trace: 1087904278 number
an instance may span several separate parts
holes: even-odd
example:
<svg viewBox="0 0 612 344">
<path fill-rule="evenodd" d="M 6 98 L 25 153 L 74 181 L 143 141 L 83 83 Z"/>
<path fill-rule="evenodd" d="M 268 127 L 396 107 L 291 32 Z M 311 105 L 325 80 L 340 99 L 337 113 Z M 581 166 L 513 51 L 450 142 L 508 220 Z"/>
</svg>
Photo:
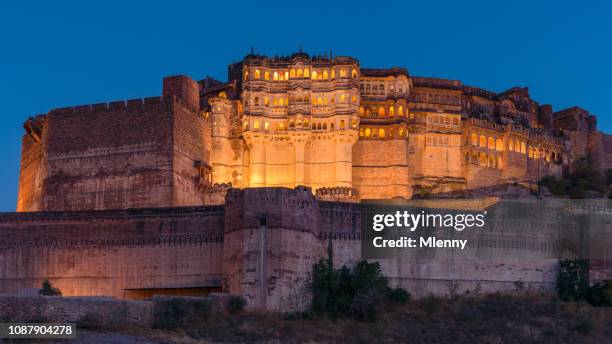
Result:
<svg viewBox="0 0 612 344">
<path fill-rule="evenodd" d="M 2 323 L 0 326 L 0 338 L 76 338 L 76 328 L 75 324 L 56 324 L 50 323 L 46 324 L 40 323 L 39 324 L 33 323 Z"/>
</svg>

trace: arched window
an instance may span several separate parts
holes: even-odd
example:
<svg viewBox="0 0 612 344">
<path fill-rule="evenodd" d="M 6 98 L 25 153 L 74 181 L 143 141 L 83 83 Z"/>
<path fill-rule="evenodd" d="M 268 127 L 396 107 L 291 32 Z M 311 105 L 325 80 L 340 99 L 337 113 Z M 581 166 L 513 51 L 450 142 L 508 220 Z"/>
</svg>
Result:
<svg viewBox="0 0 612 344">
<path fill-rule="evenodd" d="M 245 121 L 243 124 L 243 130 L 248 130 L 248 121 Z"/>
<path fill-rule="evenodd" d="M 380 116 L 384 116 L 385 114 L 385 112 L 383 107 L 379 107 L 378 111 L 378 115 Z"/>
<path fill-rule="evenodd" d="M 303 128 L 308 128 L 310 127 L 309 124 L 308 120 L 305 120 L 303 124 Z"/>
<path fill-rule="evenodd" d="M 341 131 L 343 129 L 345 129 L 345 122 L 344 120 L 340 120 L 340 127 Z"/>
<path fill-rule="evenodd" d="M 485 136 L 481 135 L 479 141 L 479 146 L 481 147 L 485 147 L 486 149 L 487 144 L 487 140 Z"/>
<path fill-rule="evenodd" d="M 278 81 L 279 79 L 279 77 L 278 72 L 274 72 L 273 75 L 273 79 L 274 81 Z"/>
<path fill-rule="evenodd" d="M 277 129 L 280 130 L 284 130 L 285 128 L 285 127 L 284 123 L 280 123 L 277 125 Z"/>
<path fill-rule="evenodd" d="M 385 130 L 381 128 L 380 130 L 379 128 L 378 135 L 380 137 L 385 137 Z"/>
<path fill-rule="evenodd" d="M 249 76 L 249 72 L 247 71 L 245 71 L 244 74 L 244 79 L 245 81 L 248 80 Z"/>
<path fill-rule="evenodd" d="M 290 72 L 290 78 L 295 78 L 296 76 L 296 74 L 295 69 L 291 69 Z"/>
<path fill-rule="evenodd" d="M 295 123 L 294 120 L 290 120 L 289 123 L 289 128 L 291 128 L 295 127 Z"/>
<path fill-rule="evenodd" d="M 314 71 L 313 70 L 311 79 L 313 80 L 317 80 L 317 73 L 318 72 Z"/>
<path fill-rule="evenodd" d="M 347 73 L 346 69 L 342 68 L 341 70 L 340 68 L 340 77 L 343 78 L 347 77 Z"/>
<path fill-rule="evenodd" d="M 323 103 L 322 97 L 318 97 L 317 100 L 317 105 L 322 105 Z"/>
<path fill-rule="evenodd" d="M 508 142 L 508 150 L 510 151 L 514 151 L 514 141 L 511 139 L 509 139 Z"/>
<path fill-rule="evenodd" d="M 323 79 L 326 80 L 328 79 L 328 73 L 325 69 L 325 71 L 323 71 Z"/>
<path fill-rule="evenodd" d="M 269 80 L 269 78 L 270 76 L 268 71 L 265 71 L 264 74 L 264 78 L 265 80 Z"/>
<path fill-rule="evenodd" d="M 522 154 L 526 154 L 526 144 L 525 142 L 521 142 L 520 151 Z M 516 146 L 515 147 L 516 149 Z"/>
<path fill-rule="evenodd" d="M 255 79 L 259 79 L 260 77 L 260 72 L 257 68 L 257 70 L 255 70 L 254 77 Z"/>
<path fill-rule="evenodd" d="M 289 72 L 287 71 L 285 71 L 285 80 L 288 80 L 289 78 Z"/>
<path fill-rule="evenodd" d="M 459 117 L 453 117 L 453 125 L 455 126 L 459 126 L 460 122 L 459 121 Z"/>
<path fill-rule="evenodd" d="M 487 166 L 487 156 L 486 154 L 481 152 L 479 156 L 479 165 L 485 167 Z"/>
<path fill-rule="evenodd" d="M 495 149 L 498 151 L 503 151 L 503 143 L 502 139 L 498 138 L 496 140 L 496 144 Z"/>
<path fill-rule="evenodd" d="M 359 109 L 360 114 L 363 115 L 365 110 L 364 111 L 364 107 L 362 105 Z"/>
<path fill-rule="evenodd" d="M 333 68 L 331 71 L 331 79 L 334 79 L 335 77 L 335 71 Z"/>
<path fill-rule="evenodd" d="M 478 146 L 478 136 L 474 133 L 472 133 L 471 136 L 471 144 L 474 146 Z"/>
<path fill-rule="evenodd" d="M 398 111 L 398 115 L 402 116 L 404 115 L 403 106 L 399 106 Z"/>
<path fill-rule="evenodd" d="M 333 132 L 334 128 L 334 123 L 331 123 L 330 126 L 330 130 L 332 130 Z"/>
<path fill-rule="evenodd" d="M 284 106 L 285 104 L 284 98 L 280 98 L 279 103 L 280 106 Z"/>
<path fill-rule="evenodd" d="M 302 78 L 303 76 L 303 71 L 302 69 L 298 69 L 297 72 L 297 76 L 298 78 Z"/>
<path fill-rule="evenodd" d="M 534 157 L 533 150 L 531 146 L 529 146 L 528 149 L 528 154 L 529 158 L 533 158 Z"/>
<path fill-rule="evenodd" d="M 403 137 L 404 135 L 404 130 L 405 129 L 401 128 L 399 130 L 399 136 Z"/>
<path fill-rule="evenodd" d="M 358 96 L 354 95 L 352 97 L 352 102 L 355 103 L 357 102 L 357 97 Z"/>
<path fill-rule="evenodd" d="M 357 78 L 357 73 L 356 69 L 352 69 L 352 78 Z"/>
<path fill-rule="evenodd" d="M 258 129 L 260 128 L 260 124 L 259 121 L 255 121 L 254 124 L 254 129 Z"/>
<path fill-rule="evenodd" d="M 489 137 L 488 140 L 488 149 L 495 149 L 495 139 L 491 137 Z"/>
<path fill-rule="evenodd" d="M 342 94 L 340 96 L 340 102 L 345 102 L 345 96 L 346 95 Z"/>
<path fill-rule="evenodd" d="M 360 128 L 359 132 L 359 136 L 362 137 L 364 136 L 364 132 L 363 128 Z"/>
<path fill-rule="evenodd" d="M 392 105 L 389 109 L 389 114 L 390 116 L 394 116 L 394 108 Z"/>
<path fill-rule="evenodd" d="M 278 98 L 273 98 L 273 104 L 274 106 L 278 106 L 279 105 L 279 101 Z"/>
<path fill-rule="evenodd" d="M 254 105 L 258 106 L 259 104 L 259 97 L 255 97 L 254 100 Z"/>
<path fill-rule="evenodd" d="M 366 128 L 365 131 L 365 135 L 366 137 L 370 137 L 371 136 L 371 132 L 370 128 Z"/>
<path fill-rule="evenodd" d="M 265 130 L 268 130 L 270 125 L 269 122 L 265 122 L 264 127 Z"/>
<path fill-rule="evenodd" d="M 493 168 L 495 168 L 495 157 L 492 155 L 491 154 L 488 158 L 488 167 Z"/>
<path fill-rule="evenodd" d="M 304 70 L 304 75 L 302 75 L 306 78 L 310 77 L 309 69 L 307 68 L 305 69 Z"/>
<path fill-rule="evenodd" d="M 502 169 L 503 167 L 502 162 L 502 158 L 501 156 L 497 156 L 497 167 L 498 169 Z"/>
</svg>

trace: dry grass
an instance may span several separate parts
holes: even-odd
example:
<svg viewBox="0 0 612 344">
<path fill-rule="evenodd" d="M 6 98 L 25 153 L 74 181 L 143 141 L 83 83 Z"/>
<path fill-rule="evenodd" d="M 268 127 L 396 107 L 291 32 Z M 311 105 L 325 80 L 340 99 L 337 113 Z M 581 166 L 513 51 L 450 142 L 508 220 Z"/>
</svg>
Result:
<svg viewBox="0 0 612 344">
<path fill-rule="evenodd" d="M 248 313 L 225 316 L 210 316 L 189 328 L 172 331 L 133 329 L 125 331 L 164 342 L 190 343 L 197 342 L 225 343 L 248 342 L 287 343 L 486 343 L 612 343 L 612 309 L 594 308 L 586 304 L 560 303 L 555 298 L 544 295 L 528 295 L 514 296 L 488 295 L 490 296 L 460 297 L 448 299 L 428 298 L 414 301 L 404 305 L 383 305 L 376 322 L 360 322 L 348 319 L 335 320 L 318 317 L 308 318 L 292 317 L 277 313 Z"/>
</svg>

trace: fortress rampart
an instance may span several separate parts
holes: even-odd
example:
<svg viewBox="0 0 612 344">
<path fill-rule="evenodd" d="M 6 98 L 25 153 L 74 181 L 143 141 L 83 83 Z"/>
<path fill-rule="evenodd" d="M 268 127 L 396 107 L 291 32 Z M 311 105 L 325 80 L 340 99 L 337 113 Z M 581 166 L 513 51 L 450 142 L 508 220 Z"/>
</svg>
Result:
<svg viewBox="0 0 612 344">
<path fill-rule="evenodd" d="M 536 103 L 526 87 L 515 87 L 499 93 L 463 85 L 461 81 L 411 76 L 406 68 L 364 69 L 354 57 L 312 56 L 300 52 L 280 58 L 252 54 L 229 66 L 227 83 L 209 78 L 197 82 L 186 76 L 164 77 L 161 96 L 55 109 L 25 120 L 16 213 L 0 214 L 0 293 L 26 292 L 47 278 L 68 295 L 105 295 L 138 300 L 155 294 L 198 295 L 219 291 L 244 295 L 253 307 L 281 310 L 305 288 L 312 265 L 333 247 L 335 264 L 350 264 L 361 258 L 361 200 L 408 200 L 416 196 L 471 197 L 478 193 L 495 194 L 505 186 L 524 190 L 546 175 L 561 175 L 572 170 L 574 162 L 587 156 L 602 170 L 612 167 L 612 136 L 598 131 L 596 117 L 578 106 L 555 112 L 551 105 Z M 526 222 L 520 226 L 498 223 L 487 235 L 471 237 L 467 252 L 436 253 L 416 251 L 381 262 L 384 273 L 416 295 L 462 290 L 507 290 L 518 280 L 539 288 L 552 288 L 557 262 L 545 242 L 566 238 L 549 228 L 544 231 Z M 609 275 L 605 258 L 592 275 L 600 279 Z"/>
</svg>

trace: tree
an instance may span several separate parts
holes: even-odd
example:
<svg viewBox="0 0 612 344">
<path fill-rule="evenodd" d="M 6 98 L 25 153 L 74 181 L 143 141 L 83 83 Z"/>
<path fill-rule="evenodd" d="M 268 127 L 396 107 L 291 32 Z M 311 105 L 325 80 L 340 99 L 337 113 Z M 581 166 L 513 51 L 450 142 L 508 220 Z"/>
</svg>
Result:
<svg viewBox="0 0 612 344">
<path fill-rule="evenodd" d="M 42 283 L 42 287 L 39 291 L 40 296 L 41 295 L 48 296 L 62 296 L 61 292 L 58 288 L 54 288 L 48 279 L 44 279 Z"/>
</svg>

